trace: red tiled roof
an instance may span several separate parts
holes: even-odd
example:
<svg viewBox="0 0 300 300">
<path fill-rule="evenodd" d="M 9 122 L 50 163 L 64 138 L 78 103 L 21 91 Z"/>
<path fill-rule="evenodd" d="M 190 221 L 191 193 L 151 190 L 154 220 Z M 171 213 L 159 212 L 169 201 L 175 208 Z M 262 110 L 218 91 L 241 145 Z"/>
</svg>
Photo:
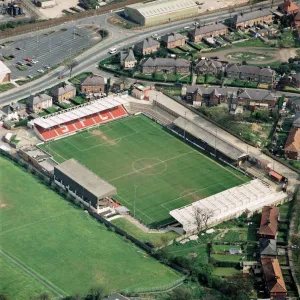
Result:
<svg viewBox="0 0 300 300">
<path fill-rule="evenodd" d="M 271 176 L 279 180 L 280 181 L 281 181 L 283 177 L 281 175 L 274 171 L 270 171 L 269 174 Z"/>
<path fill-rule="evenodd" d="M 260 227 L 259 232 L 260 235 L 266 235 L 275 236 L 277 231 L 277 225 L 278 221 L 279 211 L 278 207 L 270 206 L 264 206 L 262 212 Z"/>
<path fill-rule="evenodd" d="M 285 151 L 296 152 L 300 152 L 300 128 L 296 128 L 294 127 L 290 129 L 289 135 L 284 149 Z"/>
<path fill-rule="evenodd" d="M 270 293 L 287 293 L 287 291 L 286 287 L 280 267 L 278 259 L 268 258 L 262 258 L 261 260 L 262 268 L 265 278 L 266 284 Z"/>
<path fill-rule="evenodd" d="M 285 2 L 279 5 L 279 8 L 283 11 L 287 13 L 294 12 L 292 11 L 299 10 L 299 8 L 295 3 L 291 1 L 286 1 L 288 2 Z"/>
</svg>

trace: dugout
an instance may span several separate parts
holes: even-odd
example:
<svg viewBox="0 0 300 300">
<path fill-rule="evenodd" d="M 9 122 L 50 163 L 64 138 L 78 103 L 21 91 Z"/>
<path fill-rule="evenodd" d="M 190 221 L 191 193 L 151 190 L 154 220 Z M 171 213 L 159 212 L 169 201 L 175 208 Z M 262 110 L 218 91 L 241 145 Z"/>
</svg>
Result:
<svg viewBox="0 0 300 300">
<path fill-rule="evenodd" d="M 78 200 L 98 213 L 101 207 L 102 202 L 101 201 L 110 197 L 117 193 L 117 191 L 115 187 L 99 177 L 74 159 L 70 159 L 58 165 L 54 169 L 54 181 L 56 184 L 64 189 Z"/>
</svg>

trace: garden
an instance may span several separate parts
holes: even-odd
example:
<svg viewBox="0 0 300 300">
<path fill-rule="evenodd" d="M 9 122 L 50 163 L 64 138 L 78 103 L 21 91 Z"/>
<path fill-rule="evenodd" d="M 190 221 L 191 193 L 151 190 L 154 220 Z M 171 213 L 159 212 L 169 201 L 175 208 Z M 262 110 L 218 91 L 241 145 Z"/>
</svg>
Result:
<svg viewBox="0 0 300 300">
<path fill-rule="evenodd" d="M 227 53 L 226 57 L 231 60 L 244 61 L 263 61 L 261 62 L 266 61 L 274 59 L 275 57 L 269 54 L 270 53 L 266 54 L 249 52 L 232 52 L 228 54 Z"/>
</svg>

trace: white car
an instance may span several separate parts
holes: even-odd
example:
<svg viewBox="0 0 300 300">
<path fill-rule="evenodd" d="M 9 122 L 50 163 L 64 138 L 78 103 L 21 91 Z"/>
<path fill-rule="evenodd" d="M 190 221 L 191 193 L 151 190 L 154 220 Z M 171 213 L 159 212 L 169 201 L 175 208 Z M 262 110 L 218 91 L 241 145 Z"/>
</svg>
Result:
<svg viewBox="0 0 300 300">
<path fill-rule="evenodd" d="M 151 37 L 155 39 L 156 38 L 158 37 L 158 34 L 153 34 Z"/>
<path fill-rule="evenodd" d="M 35 64 L 39 62 L 38 60 L 33 59 L 32 58 L 31 63 Z"/>
<path fill-rule="evenodd" d="M 194 26 L 198 26 L 199 24 L 200 23 L 195 21 L 193 24 Z"/>
<path fill-rule="evenodd" d="M 36 72 L 43 73 L 44 73 L 44 70 L 42 69 L 40 69 Z"/>
<path fill-rule="evenodd" d="M 26 76 L 30 79 L 33 79 L 33 76 L 31 75 Z"/>
<path fill-rule="evenodd" d="M 48 65 L 44 65 L 43 67 L 48 70 L 50 69 L 50 66 Z"/>
</svg>

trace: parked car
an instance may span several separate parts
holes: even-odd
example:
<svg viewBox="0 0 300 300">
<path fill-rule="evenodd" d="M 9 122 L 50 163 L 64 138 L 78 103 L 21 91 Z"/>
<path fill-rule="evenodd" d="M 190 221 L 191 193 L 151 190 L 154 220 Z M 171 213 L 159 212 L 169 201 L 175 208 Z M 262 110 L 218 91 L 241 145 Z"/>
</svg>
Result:
<svg viewBox="0 0 300 300">
<path fill-rule="evenodd" d="M 24 60 L 28 62 L 31 62 L 33 60 L 30 58 L 25 58 Z"/>
<path fill-rule="evenodd" d="M 13 55 L 9 55 L 9 58 L 13 58 L 12 59 L 16 57 Z"/>
<path fill-rule="evenodd" d="M 22 48 L 18 47 L 14 48 L 17 50 L 22 50 Z"/>
<path fill-rule="evenodd" d="M 46 72 L 42 69 L 40 69 L 36 72 L 42 73 Z"/>
<path fill-rule="evenodd" d="M 50 66 L 48 65 L 44 65 L 43 67 L 48 70 L 50 69 Z"/>
<path fill-rule="evenodd" d="M 31 67 L 34 66 L 30 63 L 26 63 L 27 66 Z"/>
<path fill-rule="evenodd" d="M 39 62 L 38 60 L 34 59 L 32 59 L 31 62 L 35 64 Z"/>
<path fill-rule="evenodd" d="M 200 23 L 195 21 L 193 24 L 194 26 L 198 26 L 199 24 Z"/>
<path fill-rule="evenodd" d="M 31 75 L 26 76 L 30 79 L 33 79 L 33 76 Z"/>
<path fill-rule="evenodd" d="M 209 58 L 213 59 L 219 59 L 219 57 L 217 56 L 213 56 Z"/>
<path fill-rule="evenodd" d="M 24 63 L 19 61 L 18 63 L 17 61 L 17 65 L 24 66 L 25 64 Z"/>
</svg>

